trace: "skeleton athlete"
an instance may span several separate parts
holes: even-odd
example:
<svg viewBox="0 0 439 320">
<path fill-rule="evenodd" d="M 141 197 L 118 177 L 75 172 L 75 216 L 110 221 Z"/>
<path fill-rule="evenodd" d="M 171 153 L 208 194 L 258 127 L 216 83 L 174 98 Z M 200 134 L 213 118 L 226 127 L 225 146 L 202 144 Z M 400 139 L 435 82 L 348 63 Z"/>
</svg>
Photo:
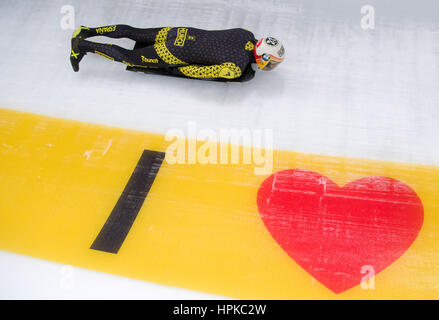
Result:
<svg viewBox="0 0 439 320">
<path fill-rule="evenodd" d="M 283 45 L 273 37 L 262 38 L 258 41 L 251 32 L 241 28 L 211 31 L 187 27 L 171 27 L 140 29 L 125 25 L 114 25 L 96 28 L 80 27 L 72 34 L 70 61 L 75 72 L 79 71 L 79 64 L 84 55 L 90 52 L 127 65 L 129 70 L 200 79 L 223 81 L 247 81 L 253 78 L 256 73 L 251 66 L 254 62 L 259 69 L 267 71 L 275 68 L 283 61 L 285 53 Z M 129 50 L 116 45 L 92 42 L 85 39 L 95 36 L 105 36 L 111 38 L 128 38 L 136 42 L 134 49 Z"/>
</svg>

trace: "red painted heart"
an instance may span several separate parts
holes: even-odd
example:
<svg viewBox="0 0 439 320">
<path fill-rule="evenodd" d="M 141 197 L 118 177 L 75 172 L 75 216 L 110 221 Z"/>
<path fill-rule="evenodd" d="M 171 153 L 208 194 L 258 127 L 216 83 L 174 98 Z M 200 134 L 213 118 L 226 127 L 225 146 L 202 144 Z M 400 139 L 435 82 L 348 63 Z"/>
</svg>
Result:
<svg viewBox="0 0 439 320">
<path fill-rule="evenodd" d="M 359 284 L 364 276 L 361 269 L 365 266 L 373 267 L 375 275 L 386 268 L 402 255 L 411 245 L 421 229 L 423 221 L 423 206 L 417 194 L 403 182 L 384 177 L 367 177 L 352 182 L 341 188 L 327 178 L 315 172 L 296 169 L 277 172 L 266 179 L 259 188 L 257 201 L 260 214 L 265 225 L 272 236 L 288 255 L 317 280 L 334 292 L 339 293 Z"/>
</svg>

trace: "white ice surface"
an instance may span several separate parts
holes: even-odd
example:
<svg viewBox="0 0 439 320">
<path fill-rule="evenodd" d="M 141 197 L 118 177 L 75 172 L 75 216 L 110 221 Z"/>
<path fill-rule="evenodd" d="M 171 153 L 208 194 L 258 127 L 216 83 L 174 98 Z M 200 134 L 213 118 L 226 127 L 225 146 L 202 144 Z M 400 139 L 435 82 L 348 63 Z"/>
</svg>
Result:
<svg viewBox="0 0 439 320">
<path fill-rule="evenodd" d="M 439 25 L 437 0 L 302 0 L 282 0 L 260 1 L 253 0 L 207 1 L 198 0 L 64 1 L 1 0 L 0 8 L 0 107 L 78 120 L 146 131 L 163 133 L 172 128 L 186 129 L 187 121 L 196 121 L 198 127 L 218 130 L 222 128 L 273 128 L 275 137 L 275 148 L 304 152 L 439 165 Z M 60 25 L 63 5 L 73 5 L 76 25 L 96 26 L 123 23 L 139 27 L 190 26 L 208 29 L 243 27 L 253 31 L 257 37 L 272 35 L 283 41 L 288 59 L 272 73 L 259 72 L 254 80 L 243 84 L 224 84 L 140 74 L 124 71 L 124 66 L 90 54 L 82 60 L 80 73 L 72 72 L 68 57 L 72 30 L 63 30 Z M 76 286 L 66 289 L 59 283 L 61 265 L 36 259 L 0 252 L 0 298 L 212 298 L 213 296 L 74 268 Z M 360 27 L 361 7 L 366 4 L 374 5 L 376 12 L 375 30 L 364 30 Z M 128 47 L 133 46 L 131 41 L 119 39 L 118 44 Z"/>
</svg>

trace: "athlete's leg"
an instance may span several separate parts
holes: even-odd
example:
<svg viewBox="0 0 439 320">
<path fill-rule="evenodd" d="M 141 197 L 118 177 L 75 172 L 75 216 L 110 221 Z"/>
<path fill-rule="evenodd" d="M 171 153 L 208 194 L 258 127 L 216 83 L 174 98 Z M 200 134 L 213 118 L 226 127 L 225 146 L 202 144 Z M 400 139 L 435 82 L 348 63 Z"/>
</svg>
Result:
<svg viewBox="0 0 439 320">
<path fill-rule="evenodd" d="M 112 38 L 129 38 L 129 39 L 147 44 L 154 44 L 157 34 L 161 28 L 137 28 L 127 25 L 119 24 L 121 25 L 103 26 L 104 27 L 90 28 L 81 26 L 74 32 L 73 37 L 78 37 L 83 39 L 95 36 L 104 36 Z"/>
<path fill-rule="evenodd" d="M 111 60 L 121 62 L 129 66 L 146 67 L 151 67 L 158 68 L 167 66 L 158 56 L 153 46 L 149 46 L 139 49 L 133 50 L 129 50 L 116 45 L 97 43 L 78 38 L 74 38 L 72 42 L 72 52 L 76 52 L 79 53 L 79 59 L 71 58 L 71 60 L 74 71 L 79 71 L 79 62 L 83 55 L 87 54 L 89 52 L 101 55 Z"/>
</svg>

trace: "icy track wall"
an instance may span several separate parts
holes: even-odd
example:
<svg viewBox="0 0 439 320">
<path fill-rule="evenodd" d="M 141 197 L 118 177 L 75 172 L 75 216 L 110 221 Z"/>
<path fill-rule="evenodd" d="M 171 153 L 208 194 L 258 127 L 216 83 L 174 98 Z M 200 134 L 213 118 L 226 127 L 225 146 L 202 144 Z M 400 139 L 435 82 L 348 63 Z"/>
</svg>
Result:
<svg viewBox="0 0 439 320">
<path fill-rule="evenodd" d="M 223 128 L 274 129 L 275 149 L 300 152 L 294 155 L 285 153 L 278 158 L 278 170 L 290 168 L 295 164 L 312 167 L 341 185 L 360 178 L 358 172 L 394 175 L 409 184 L 423 201 L 426 224 L 421 229 L 421 242 L 417 241 L 405 260 L 392 269 L 404 275 L 406 268 L 423 266 L 426 275 L 421 283 L 411 278 L 394 281 L 391 270 L 384 282 L 388 288 L 420 288 L 438 296 L 428 284 L 437 280 L 436 255 L 427 244 L 437 239 L 435 168 L 419 166 L 379 165 L 373 162 L 344 162 L 343 158 L 316 158 L 300 155 L 305 153 L 438 165 L 439 147 L 438 38 L 437 5 L 435 1 L 330 1 L 274 1 L 270 3 L 259 1 L 70 1 L 2 1 L 0 5 L 0 24 L 2 32 L 1 86 L 0 107 L 62 118 L 163 134 L 174 128 L 185 130 L 190 120 L 200 127 L 219 131 Z M 260 73 L 249 83 L 229 84 L 194 81 L 126 72 L 124 66 L 90 54 L 83 59 L 79 73 L 73 73 L 68 60 L 71 31 L 61 29 L 62 7 L 70 4 L 75 10 L 75 25 L 97 26 L 124 23 L 139 27 L 192 26 L 207 29 L 243 27 L 254 32 L 257 37 L 272 35 L 282 40 L 286 49 L 286 61 L 273 73 Z M 132 295 L 131 287 L 143 297 L 201 297 L 194 293 L 134 283 L 114 277 L 77 270 L 77 282 L 82 283 L 76 291 L 64 291 L 59 288 L 57 275 L 49 274 L 42 284 L 32 274 L 46 274 L 51 265 L 2 253 L 2 283 L 7 283 L 9 289 L 3 292 L 4 297 L 19 297 L 34 291 L 36 296 L 115 296 L 95 287 L 101 281 L 119 292 L 121 296 Z M 12 158 L 15 151 L 33 147 L 19 137 L 33 138 L 17 131 L 22 121 L 50 145 L 56 138 L 42 125 L 31 126 L 31 122 L 6 111 L 0 121 L 5 132 L 15 132 L 15 136 L 8 134 L 2 136 L 0 147 L 3 156 L 2 169 L 9 169 L 9 163 L 21 164 Z M 273 254 L 283 261 L 282 268 L 288 276 L 293 269 L 301 276 L 297 286 L 318 288 L 305 298 L 334 298 L 332 291 L 343 290 L 329 282 L 330 291 L 326 291 L 288 257 L 280 249 Z M 276 216 L 271 209 L 244 202 L 247 213 L 229 218 L 237 225 L 248 229 L 248 222 L 255 223 L 257 232 L 245 229 L 250 239 L 260 232 L 267 236 L 255 239 L 260 247 L 269 236 L 258 215 Z M 259 284 L 254 280 L 255 290 L 223 287 L 184 286 L 236 297 L 265 297 L 258 293 Z M 118 168 L 127 180 L 138 159 L 133 153 L 128 160 L 111 150 L 102 160 L 111 166 L 115 158 L 130 165 Z M 375 7 L 375 29 L 361 29 L 361 8 L 367 4 Z M 116 131 L 98 129 L 96 138 L 87 134 L 83 140 L 96 144 L 113 139 Z M 203 207 L 215 217 L 222 207 L 212 199 Z M 416 209 L 420 207 L 416 198 L 404 185 L 398 185 Z M 255 190 L 265 193 L 261 179 L 246 189 L 252 198 Z M 81 165 L 88 166 L 98 160 L 91 154 L 81 159 Z M 417 218 L 411 228 L 417 232 L 420 228 L 419 211 L 410 211 Z M 276 242 L 263 244 L 289 251 L 274 234 Z M 58 138 L 63 137 L 70 124 L 61 122 Z M 9 171 L 1 176 L 4 181 L 19 181 Z M 249 177 L 245 170 L 232 171 L 231 177 Z M 116 198 L 106 204 L 111 208 L 124 187 L 121 181 L 122 189 L 111 193 Z M 296 297 L 297 292 L 284 289 L 282 297 Z M 130 40 L 115 41 L 126 48 L 134 45 Z M 275 227 L 267 220 L 263 220 L 266 228 L 276 234 Z M 57 173 L 43 161 L 40 168 Z M 103 210 L 99 221 L 103 222 L 110 212 Z M 103 198 L 106 189 L 97 188 L 95 192 Z M 347 167 L 350 179 L 339 175 Z M 200 172 L 195 182 L 206 182 Z M 130 145 L 121 145 L 121 150 L 132 151 Z M 160 282 L 182 285 L 167 278 Z M 360 170 L 350 167 L 345 163 L 358 165 Z M 17 185 L 3 187 L 12 191 Z M 50 123 L 42 118 L 37 124 Z M 228 200 L 240 200 L 230 194 Z M 27 207 L 15 207 L 17 213 Z M 49 289 L 37 289 L 51 283 Z M 24 184 L 31 191 L 33 183 Z M 155 200 L 156 191 L 148 196 Z M 274 268 L 273 274 L 284 275 Z M 164 204 L 173 205 L 158 196 Z M 310 184 L 316 176 L 309 175 Z M 236 257 L 247 258 L 238 252 Z M 234 213 L 230 208 L 223 212 Z M 321 277 L 320 282 L 329 285 Z"/>
</svg>

